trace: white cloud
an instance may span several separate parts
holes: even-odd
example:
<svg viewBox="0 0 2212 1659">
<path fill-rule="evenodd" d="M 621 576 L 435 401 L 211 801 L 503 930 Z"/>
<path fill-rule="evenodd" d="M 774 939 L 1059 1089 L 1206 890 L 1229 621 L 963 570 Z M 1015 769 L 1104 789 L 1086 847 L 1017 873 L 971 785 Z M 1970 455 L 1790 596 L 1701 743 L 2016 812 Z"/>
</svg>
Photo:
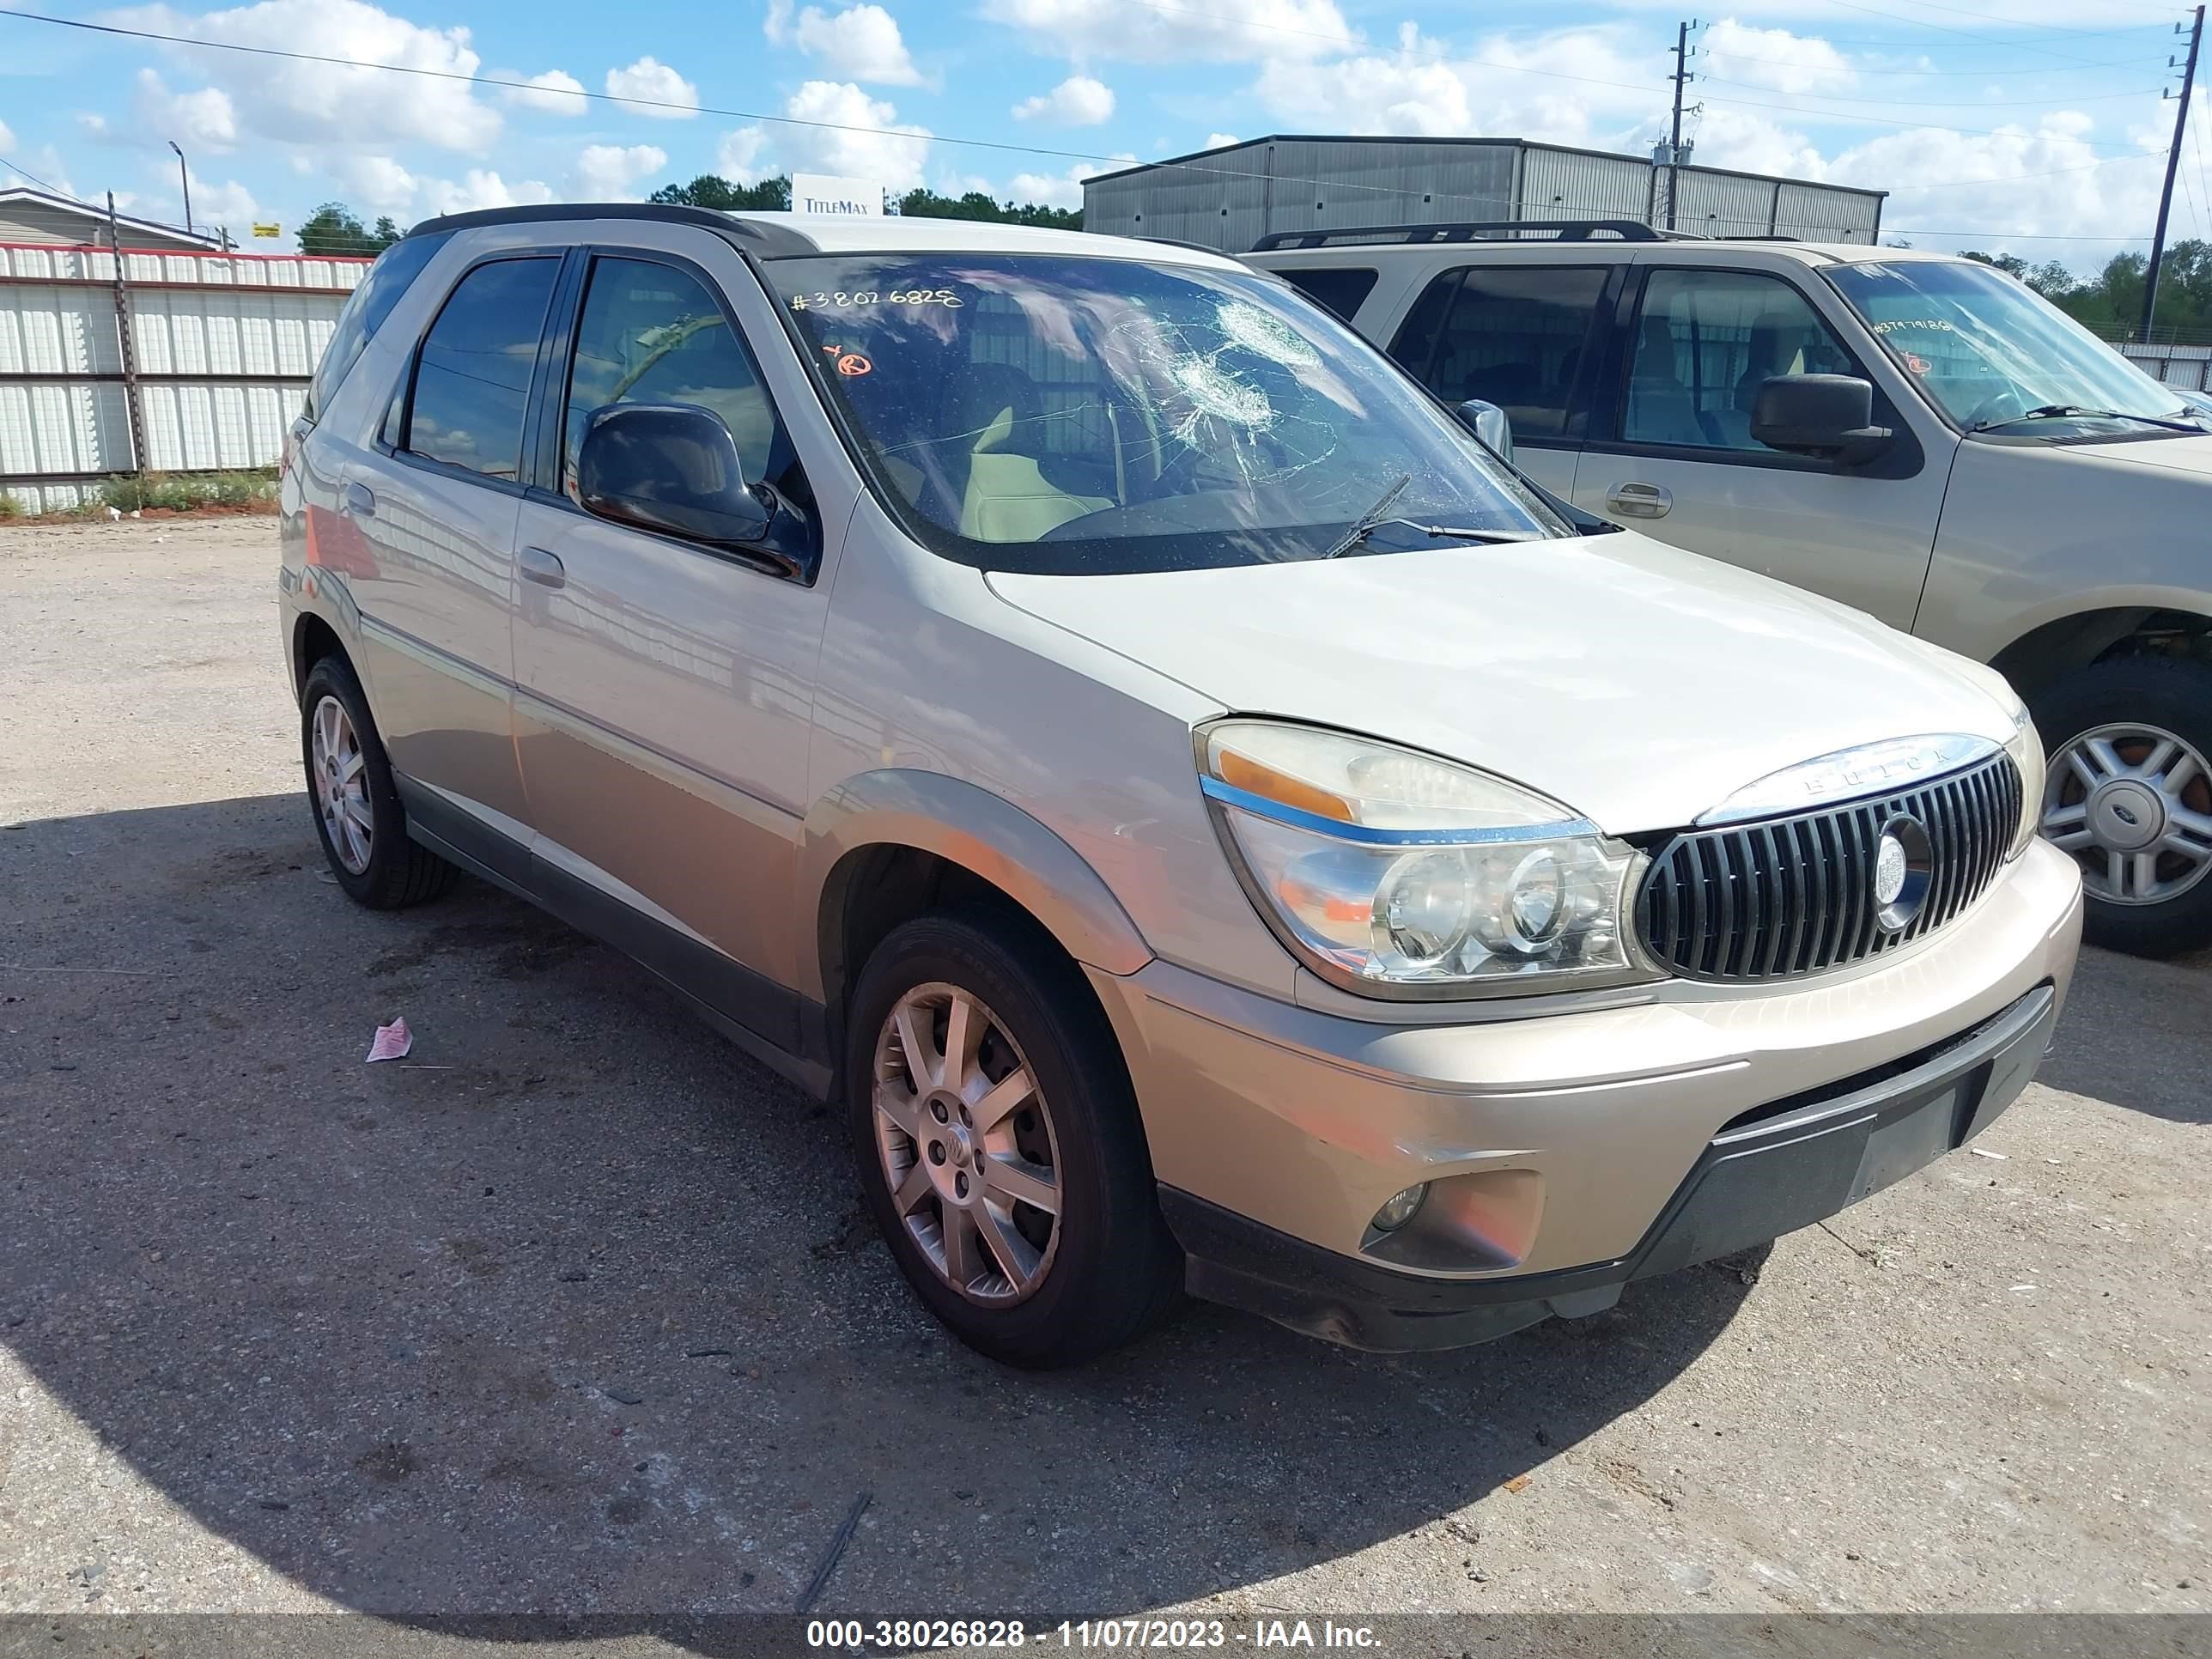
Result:
<svg viewBox="0 0 2212 1659">
<path fill-rule="evenodd" d="M 628 106 L 635 113 L 662 118 L 689 119 L 696 114 L 699 100 L 696 86 L 671 68 L 648 55 L 641 58 L 627 67 L 607 71 L 605 82 L 606 93 L 612 97 L 645 100 Z"/>
<path fill-rule="evenodd" d="M 717 169 L 720 175 L 735 184 L 750 185 L 773 173 L 775 169 L 769 156 L 769 145 L 766 136 L 757 126 L 736 129 L 726 135 L 718 149 Z"/>
<path fill-rule="evenodd" d="M 1030 34 L 1035 50 L 1076 60 L 1095 58 L 1159 63 L 1199 59 L 1222 62 L 1308 59 L 1343 52 L 1347 39 L 1358 39 L 1334 0 L 1208 0 L 1205 6 L 1140 7 L 1122 0 L 986 0 L 981 13 L 987 19 L 1012 25 Z"/>
<path fill-rule="evenodd" d="M 566 117 L 584 114 L 588 104 L 582 82 L 562 70 L 552 70 L 527 78 L 526 85 L 508 89 L 507 100 L 512 105 Z"/>
<path fill-rule="evenodd" d="M 220 227 L 228 230 L 235 242 L 250 240 L 252 223 L 262 216 L 251 190 L 235 179 L 216 183 L 188 171 L 192 197 L 192 221 L 194 228 L 205 234 Z M 177 218 L 183 218 L 180 205 Z"/>
<path fill-rule="evenodd" d="M 788 0 L 775 0 L 765 16 L 763 32 L 773 44 L 794 46 L 808 56 L 825 60 L 831 67 L 854 81 L 898 85 L 922 85 L 924 78 L 913 63 L 896 19 L 879 4 L 853 4 L 832 15 L 812 4 L 793 15 Z"/>
<path fill-rule="evenodd" d="M 389 155 L 349 155 L 337 161 L 331 169 L 348 201 L 368 219 L 387 215 L 404 224 L 417 217 L 508 205 L 544 204 L 558 199 L 551 187 L 537 180 L 520 180 L 510 185 L 497 171 L 471 168 L 459 180 L 414 173 Z"/>
<path fill-rule="evenodd" d="M 396 74 L 353 64 L 386 64 L 451 76 L 474 76 L 482 66 L 466 27 L 425 28 L 361 0 L 259 0 L 259 3 L 196 15 L 158 4 L 109 15 L 123 26 L 241 46 L 294 51 L 303 47 L 349 63 L 290 62 L 275 69 L 269 59 L 242 53 L 173 46 L 170 55 L 192 66 L 229 96 L 240 126 L 288 143 L 333 143 L 348 146 L 407 141 L 465 153 L 485 150 L 501 134 L 501 117 L 463 82 L 417 74 Z"/>
<path fill-rule="evenodd" d="M 580 198 L 587 201 L 615 201 L 640 199 L 635 186 L 642 180 L 664 171 L 668 164 L 667 153 L 655 145 L 640 144 L 625 147 L 596 144 L 582 149 L 575 167 Z"/>
<path fill-rule="evenodd" d="M 1233 147 L 1243 141 L 1235 135 L 1216 131 L 1209 134 L 1202 147 L 1205 151 Z"/>
<path fill-rule="evenodd" d="M 1729 18 L 1707 27 L 1699 37 L 1692 73 L 1709 73 L 1774 93 L 1792 94 L 1832 92 L 1856 85 L 1859 76 L 1841 52 L 1826 40 L 1796 34 L 1786 29 L 1750 27 Z"/>
<path fill-rule="evenodd" d="M 421 181 L 390 155 L 356 155 L 345 157 L 336 168 L 337 175 L 345 186 L 348 200 L 371 215 L 389 214 L 396 216 L 407 213 L 414 204 Z"/>
<path fill-rule="evenodd" d="M 1015 118 L 1022 120 L 1042 119 L 1058 126 L 1099 125 L 1110 118 L 1115 110 L 1115 96 L 1110 88 L 1091 76 L 1076 75 L 1065 79 L 1048 93 L 1024 99 L 1011 110 Z"/>
<path fill-rule="evenodd" d="M 134 99 L 134 120 L 143 137 L 158 143 L 175 138 L 187 149 L 227 152 L 234 147 L 239 137 L 235 112 L 230 96 L 219 88 L 209 87 L 191 93 L 172 94 L 157 71 L 147 67 L 137 73 Z"/>
<path fill-rule="evenodd" d="M 1009 183 L 1007 195 L 1017 204 L 1034 204 L 1064 208 L 1079 208 L 1083 204 L 1083 180 L 1136 163 L 1137 157 L 1132 154 L 1118 155 L 1107 164 L 1077 163 L 1063 174 L 1018 173 Z"/>
<path fill-rule="evenodd" d="M 514 205 L 542 204 L 557 199 L 550 187 L 536 180 L 520 180 L 510 185 L 496 171 L 470 169 L 460 181 L 428 178 L 420 179 L 422 206 L 427 214 L 434 216 Z"/>
<path fill-rule="evenodd" d="M 897 193 L 922 184 L 931 133 L 927 127 L 897 122 L 894 106 L 869 97 L 857 84 L 810 80 L 787 100 L 782 112 L 788 120 L 806 125 L 777 126 L 771 133 L 753 126 L 735 130 L 726 137 L 720 149 L 722 174 L 736 182 L 750 182 L 779 171 L 809 171 L 873 179 Z"/>
<path fill-rule="evenodd" d="M 0 121 L 0 155 L 11 154 L 15 147 L 15 138 L 12 131 L 4 121 Z"/>
<path fill-rule="evenodd" d="M 1424 38 L 1409 24 L 1401 27 L 1396 52 L 1358 53 L 1322 64 L 1280 58 L 1263 64 L 1254 91 L 1271 115 L 1307 129 L 1416 136 L 1516 136 L 1566 143 L 1594 144 L 1653 107 L 1652 72 L 1642 36 L 1622 24 L 1580 27 L 1536 35 L 1499 33 L 1458 52 Z"/>
</svg>

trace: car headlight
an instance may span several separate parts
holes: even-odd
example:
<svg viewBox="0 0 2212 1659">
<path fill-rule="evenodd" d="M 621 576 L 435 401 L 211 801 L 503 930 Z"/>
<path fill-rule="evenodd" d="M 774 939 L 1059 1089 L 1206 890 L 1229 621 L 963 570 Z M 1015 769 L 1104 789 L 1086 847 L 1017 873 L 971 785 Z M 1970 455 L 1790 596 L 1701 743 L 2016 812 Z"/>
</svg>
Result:
<svg viewBox="0 0 2212 1659">
<path fill-rule="evenodd" d="M 2008 860 L 2019 857 L 2031 842 L 2039 825 L 2047 767 L 2042 742 L 2027 711 L 2024 706 L 2017 712 L 2015 731 L 2004 746 L 2020 774 L 2023 795 L 2021 818 L 2006 856 Z"/>
<path fill-rule="evenodd" d="M 1301 961 L 1336 984 L 1373 995 L 1431 998 L 1527 993 L 1660 976 L 1631 954 L 1623 922 L 1625 900 L 1641 857 L 1550 799 L 1465 767 L 1370 738 L 1267 721 L 1228 720 L 1201 732 L 1202 783 L 1231 854 L 1262 915 Z"/>
</svg>

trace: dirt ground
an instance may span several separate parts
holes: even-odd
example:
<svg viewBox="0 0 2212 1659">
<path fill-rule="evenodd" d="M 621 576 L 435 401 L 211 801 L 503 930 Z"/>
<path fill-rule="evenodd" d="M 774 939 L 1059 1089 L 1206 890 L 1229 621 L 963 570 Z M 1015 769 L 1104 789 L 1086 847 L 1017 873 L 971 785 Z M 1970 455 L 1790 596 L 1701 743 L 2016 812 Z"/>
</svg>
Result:
<svg viewBox="0 0 2212 1659">
<path fill-rule="evenodd" d="M 871 1500 L 817 1608 L 832 1615 L 1434 1611 L 2212 1611 L 2212 997 L 2205 966 L 2089 957 L 2042 1080 L 1977 1146 L 1756 1259 L 1637 1285 L 1613 1313 L 1439 1357 L 1366 1358 L 1203 1307 L 1140 1347 L 1074 1375 L 1023 1376 L 969 1355 L 919 1312 L 860 1212 L 838 1127 L 607 951 L 481 885 L 397 915 L 349 906 L 323 871 L 298 781 L 298 732 L 276 643 L 274 528 L 252 520 L 0 529 L 0 1613 L 706 1613 L 790 1610 L 861 1493 Z M 417 1034 L 408 1067 L 362 1064 L 373 1026 L 402 1013 Z"/>
</svg>

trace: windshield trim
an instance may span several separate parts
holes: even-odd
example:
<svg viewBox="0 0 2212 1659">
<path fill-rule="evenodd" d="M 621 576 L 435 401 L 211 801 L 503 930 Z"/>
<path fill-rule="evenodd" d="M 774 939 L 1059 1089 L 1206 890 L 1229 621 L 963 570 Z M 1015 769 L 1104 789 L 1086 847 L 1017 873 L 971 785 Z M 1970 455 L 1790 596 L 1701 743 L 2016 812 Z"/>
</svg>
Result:
<svg viewBox="0 0 2212 1659">
<path fill-rule="evenodd" d="M 2133 426 L 2134 422 L 2158 417 L 2123 416 L 2131 423 L 2131 430 L 2099 433 L 2015 433 L 1971 427 L 1948 410 L 1904 364 L 1899 352 L 1877 328 L 1837 277 L 1838 273 L 1877 264 L 1945 265 L 1995 271 L 1996 268 L 1961 258 L 1949 257 L 1888 260 L 1877 257 L 1838 260 L 1818 267 L 1820 274 L 1861 332 L 1871 338 L 1885 362 L 1906 385 L 1919 404 L 1962 441 L 2011 445 L 2066 446 L 2082 443 L 2126 442 L 2203 435 L 2177 430 Z M 2079 321 L 2061 312 L 2078 329 Z"/>
<path fill-rule="evenodd" d="M 904 538 L 933 557 L 987 573 L 1029 574 L 1016 564 L 1003 564 L 946 550 L 939 541 L 969 542 L 935 524 L 905 498 L 884 470 L 876 447 L 853 419 L 799 325 L 770 270 L 777 264 L 850 258 L 979 256 L 1022 261 L 1085 259 L 1252 281 L 1290 302 L 1307 306 L 1328 320 L 1356 353 L 1363 353 L 1408 388 L 1468 453 L 1468 465 L 1499 474 L 1499 489 L 1552 534 L 1541 539 L 1569 542 L 1592 532 L 1559 510 L 1551 493 L 1482 441 L 1437 394 L 1363 335 L 1276 275 L 1231 259 L 1228 266 L 1110 252 L 1070 253 L 1057 250 L 900 249 L 795 252 L 746 258 L 821 409 L 835 430 L 866 491 Z M 1021 547 L 1028 543 L 973 544 L 980 547 Z M 1597 520 L 1606 529 L 1618 528 L 1607 520 Z"/>
</svg>

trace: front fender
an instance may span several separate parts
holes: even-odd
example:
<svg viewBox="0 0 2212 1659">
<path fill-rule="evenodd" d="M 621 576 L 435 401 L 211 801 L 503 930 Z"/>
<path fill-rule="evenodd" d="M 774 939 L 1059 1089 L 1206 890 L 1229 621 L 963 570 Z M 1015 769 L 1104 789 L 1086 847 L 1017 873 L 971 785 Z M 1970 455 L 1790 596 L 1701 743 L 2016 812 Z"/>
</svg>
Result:
<svg viewBox="0 0 2212 1659">
<path fill-rule="evenodd" d="M 856 849 L 878 845 L 902 846 L 935 854 L 972 872 L 1008 894 L 1052 934 L 1077 962 L 1118 975 L 1134 973 L 1153 955 L 1116 896 L 1090 864 L 1046 824 L 989 790 L 941 775 L 905 769 L 886 769 L 849 778 L 817 801 L 805 817 L 799 856 L 800 893 L 812 901 L 811 914 L 799 928 L 799 989 L 818 1002 L 829 1000 L 820 929 L 811 924 L 840 861 Z"/>
</svg>

